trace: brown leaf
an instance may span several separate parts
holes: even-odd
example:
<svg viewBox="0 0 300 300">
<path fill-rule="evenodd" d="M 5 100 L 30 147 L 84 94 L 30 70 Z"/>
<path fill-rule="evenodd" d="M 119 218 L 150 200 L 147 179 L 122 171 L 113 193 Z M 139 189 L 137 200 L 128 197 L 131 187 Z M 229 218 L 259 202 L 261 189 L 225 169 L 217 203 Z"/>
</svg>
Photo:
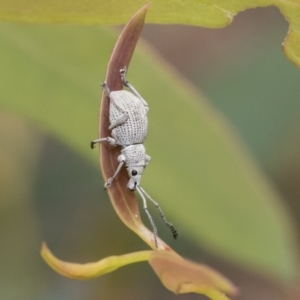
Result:
<svg viewBox="0 0 300 300">
<path fill-rule="evenodd" d="M 122 84 L 119 71 L 125 66 L 128 67 L 136 45 L 143 27 L 146 14 L 150 4 L 149 2 L 139 10 L 129 21 L 125 26 L 118 39 L 113 50 L 108 66 L 105 80 L 111 91 L 122 90 Z M 140 219 L 139 208 L 136 199 L 135 194 L 127 189 L 127 185 L 129 177 L 125 168 L 123 168 L 114 181 L 108 191 L 108 193 L 114 208 L 120 218 L 127 226 L 141 237 L 150 247 L 155 248 L 153 233 L 146 228 Z M 120 147 L 113 147 L 107 143 L 101 143 L 100 148 L 100 164 L 103 176 L 105 181 L 114 174 L 117 168 L 118 164 L 117 158 L 120 153 Z M 99 133 L 99 138 L 112 136 L 109 130 L 109 98 L 103 91 L 100 110 Z M 158 239 L 159 248 L 166 249 L 170 248 L 162 241 Z"/>
<path fill-rule="evenodd" d="M 177 294 L 194 292 L 195 293 L 203 294 L 214 300 L 228 300 L 224 293 L 235 295 L 238 293 L 238 289 L 226 278 L 218 272 L 207 266 L 186 260 L 173 251 L 153 251 L 150 256 L 149 262 L 152 267 L 166 288 Z"/>
</svg>

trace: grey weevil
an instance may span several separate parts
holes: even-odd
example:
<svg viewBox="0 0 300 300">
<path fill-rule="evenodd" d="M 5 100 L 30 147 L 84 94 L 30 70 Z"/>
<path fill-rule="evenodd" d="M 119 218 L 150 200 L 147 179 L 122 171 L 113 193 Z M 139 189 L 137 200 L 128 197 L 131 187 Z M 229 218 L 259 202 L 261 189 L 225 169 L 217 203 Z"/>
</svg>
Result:
<svg viewBox="0 0 300 300">
<path fill-rule="evenodd" d="M 126 66 L 119 71 L 123 85 L 130 90 L 111 91 L 105 81 L 101 85 L 110 99 L 109 118 L 110 124 L 109 128 L 112 137 L 107 137 L 94 140 L 91 143 L 92 150 L 97 142 L 108 142 L 111 146 L 121 146 L 121 153 L 118 157 L 119 164 L 113 176 L 109 178 L 105 185 L 105 189 L 110 187 L 114 179 L 118 174 L 125 163 L 130 178 L 126 188 L 132 191 L 137 190 L 143 201 L 143 209 L 147 215 L 153 229 L 155 244 L 158 248 L 157 239 L 157 229 L 151 216 L 147 208 L 146 197 L 152 202 L 159 211 L 160 215 L 164 222 L 172 232 L 174 239 L 178 238 L 178 233 L 174 227 L 165 217 L 163 212 L 158 203 L 151 198 L 140 185 L 141 177 L 145 168 L 151 160 L 150 156 L 146 154 L 145 148 L 143 144 L 147 136 L 148 124 L 147 114 L 149 110 L 147 103 L 135 89 L 126 79 Z"/>
</svg>

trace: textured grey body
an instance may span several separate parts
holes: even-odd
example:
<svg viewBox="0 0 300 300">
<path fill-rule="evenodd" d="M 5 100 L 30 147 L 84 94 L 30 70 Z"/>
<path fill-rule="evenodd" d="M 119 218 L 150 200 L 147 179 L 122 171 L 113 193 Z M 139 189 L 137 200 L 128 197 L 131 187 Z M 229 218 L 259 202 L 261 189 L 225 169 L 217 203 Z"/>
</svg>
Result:
<svg viewBox="0 0 300 300">
<path fill-rule="evenodd" d="M 126 112 L 128 119 L 124 123 L 112 128 L 111 133 L 112 136 L 115 140 L 117 145 L 124 147 L 130 145 L 138 144 L 142 144 L 145 140 L 147 136 L 148 125 L 147 114 L 149 109 L 144 104 L 139 98 L 132 93 L 123 89 L 122 91 L 112 91 L 109 96 L 113 101 L 110 101 L 110 111 L 109 116 L 110 124 L 112 125 Z M 128 165 L 127 160 L 125 165 Z M 117 107 L 115 103 L 118 105 Z M 122 112 L 120 108 L 123 110 Z"/>
<path fill-rule="evenodd" d="M 121 90 L 111 92 L 106 82 L 102 82 L 102 86 L 110 100 L 109 117 L 110 124 L 109 128 L 112 137 L 102 137 L 91 142 L 91 149 L 96 143 L 107 142 L 113 146 L 121 146 L 121 153 L 118 157 L 119 164 L 113 176 L 109 178 L 105 184 L 105 188 L 109 188 L 113 181 L 125 164 L 129 177 L 127 188 L 132 191 L 137 190 L 141 197 L 143 202 L 143 208 L 147 215 L 153 229 L 155 244 L 158 248 L 157 237 L 157 229 L 151 216 L 147 208 L 146 197 L 157 207 L 163 220 L 172 232 L 174 238 L 176 239 L 178 235 L 176 230 L 171 223 L 167 221 L 158 203 L 151 198 L 140 185 L 141 178 L 145 168 L 152 158 L 147 155 L 143 144 L 147 136 L 148 124 L 147 114 L 149 110 L 147 102 L 141 96 L 125 78 L 126 72 L 126 68 L 120 70 L 121 79 L 124 86 L 131 91 Z"/>
<path fill-rule="evenodd" d="M 134 145 L 131 145 L 126 147 L 121 150 L 121 153 L 124 155 L 125 161 L 126 166 L 133 166 L 131 167 L 138 166 L 146 166 L 148 163 L 148 159 L 146 159 L 145 150 L 145 148 L 143 144 L 138 144 Z"/>
</svg>

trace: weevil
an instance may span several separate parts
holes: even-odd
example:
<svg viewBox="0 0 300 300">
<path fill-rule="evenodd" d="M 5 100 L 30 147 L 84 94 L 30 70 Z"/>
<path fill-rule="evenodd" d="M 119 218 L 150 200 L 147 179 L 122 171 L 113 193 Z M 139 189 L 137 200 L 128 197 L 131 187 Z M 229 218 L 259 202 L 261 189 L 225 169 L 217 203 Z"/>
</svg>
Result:
<svg viewBox="0 0 300 300">
<path fill-rule="evenodd" d="M 174 239 L 178 238 L 178 233 L 172 224 L 166 219 L 162 210 L 158 203 L 152 199 L 140 185 L 142 175 L 146 166 L 150 163 L 151 157 L 147 155 L 143 144 L 147 137 L 148 125 L 148 120 L 147 116 L 149 108 L 147 103 L 130 83 L 126 79 L 126 67 L 120 70 L 120 75 L 122 83 L 128 90 L 111 91 L 105 81 L 101 85 L 110 100 L 109 114 L 110 128 L 112 137 L 105 137 L 91 141 L 91 148 L 93 149 L 96 143 L 108 142 L 111 146 L 121 146 L 121 153 L 118 157 L 119 164 L 113 176 L 109 178 L 105 185 L 105 189 L 110 187 L 114 179 L 118 174 L 124 165 L 127 169 L 130 178 L 126 187 L 131 191 L 137 190 L 143 201 L 143 208 L 148 217 L 153 230 L 156 248 L 158 247 L 157 240 L 157 229 L 153 220 L 148 210 L 146 201 L 147 197 L 155 206 L 159 211 L 160 215 L 164 222 L 172 232 Z"/>
</svg>

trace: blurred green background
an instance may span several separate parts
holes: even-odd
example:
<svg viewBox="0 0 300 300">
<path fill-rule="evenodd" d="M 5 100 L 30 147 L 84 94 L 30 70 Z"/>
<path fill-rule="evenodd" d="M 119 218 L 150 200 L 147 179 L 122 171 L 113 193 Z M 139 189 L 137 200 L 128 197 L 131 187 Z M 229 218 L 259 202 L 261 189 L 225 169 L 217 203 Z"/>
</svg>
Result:
<svg viewBox="0 0 300 300">
<path fill-rule="evenodd" d="M 228 28 L 215 30 L 185 26 L 146 25 L 141 37 L 159 53 L 154 55 L 146 46 L 141 47 L 134 58 L 128 78 L 150 103 L 150 131 L 146 146 L 153 159 L 143 178 L 143 182 L 149 193 L 159 201 L 166 214 L 180 230 L 180 239 L 175 242 L 156 216 L 155 221 L 164 240 L 186 257 L 209 264 L 222 272 L 240 287 L 243 293 L 237 299 L 292 299 L 294 291 L 286 282 L 297 287 L 298 256 L 294 256 L 300 232 L 299 178 L 300 174 L 299 70 L 286 59 L 281 51 L 280 46 L 288 29 L 288 24 L 275 7 L 245 11 L 237 16 Z M 186 295 L 176 296 L 165 290 L 147 263 L 129 266 L 94 280 L 83 282 L 69 280 L 53 272 L 39 257 L 40 242 L 45 241 L 60 259 L 77 262 L 95 261 L 107 256 L 145 249 L 145 245 L 118 220 L 103 189 L 103 182 L 98 165 L 98 152 L 89 150 L 89 142 L 97 136 L 100 83 L 104 77 L 107 62 L 117 34 L 109 28 L 65 25 L 19 25 L 2 23 L 0 27 L 1 104 L 0 133 L 1 186 L 0 269 L 0 299 L 175 299 L 207 299 L 198 295 Z M 266 202 L 250 202 L 246 199 L 230 199 L 230 194 L 221 196 L 227 184 L 232 183 L 226 176 L 228 168 L 226 159 L 232 148 L 224 149 L 224 165 L 212 166 L 212 173 L 219 167 L 219 175 L 207 173 L 214 158 L 204 156 L 210 153 L 222 153 L 223 149 L 209 149 L 205 139 L 208 132 L 198 128 L 191 129 L 185 120 L 193 117 L 193 104 L 185 104 L 191 111 L 189 116 L 181 116 L 182 109 L 175 98 L 178 92 L 183 97 L 191 83 L 210 101 L 200 103 L 209 112 L 211 103 L 217 111 L 212 113 L 213 124 L 219 115 L 221 126 L 225 123 L 235 140 L 237 135 L 248 148 L 237 160 L 247 155 L 253 160 L 248 164 L 258 164 L 271 187 L 280 197 L 266 197 Z M 208 195 L 216 195 L 213 201 L 205 201 L 205 195 L 193 194 L 193 185 L 208 186 Z M 243 263 L 243 251 L 250 251 L 255 266 L 251 268 L 251 259 Z M 213 185 L 208 178 L 220 178 L 219 185 Z M 203 153 L 195 154 L 196 144 L 203 148 Z M 194 96 L 191 92 L 186 92 L 186 98 Z M 234 248 L 242 255 L 234 256 Z M 200 227 L 193 227 L 196 218 Z M 258 235 L 258 245 L 252 238 Z M 279 258 L 278 265 L 271 266 Z M 226 117 L 232 124 L 226 124 Z M 195 143 L 195 150 L 189 147 Z M 153 216 L 158 214 L 151 209 Z"/>
</svg>

